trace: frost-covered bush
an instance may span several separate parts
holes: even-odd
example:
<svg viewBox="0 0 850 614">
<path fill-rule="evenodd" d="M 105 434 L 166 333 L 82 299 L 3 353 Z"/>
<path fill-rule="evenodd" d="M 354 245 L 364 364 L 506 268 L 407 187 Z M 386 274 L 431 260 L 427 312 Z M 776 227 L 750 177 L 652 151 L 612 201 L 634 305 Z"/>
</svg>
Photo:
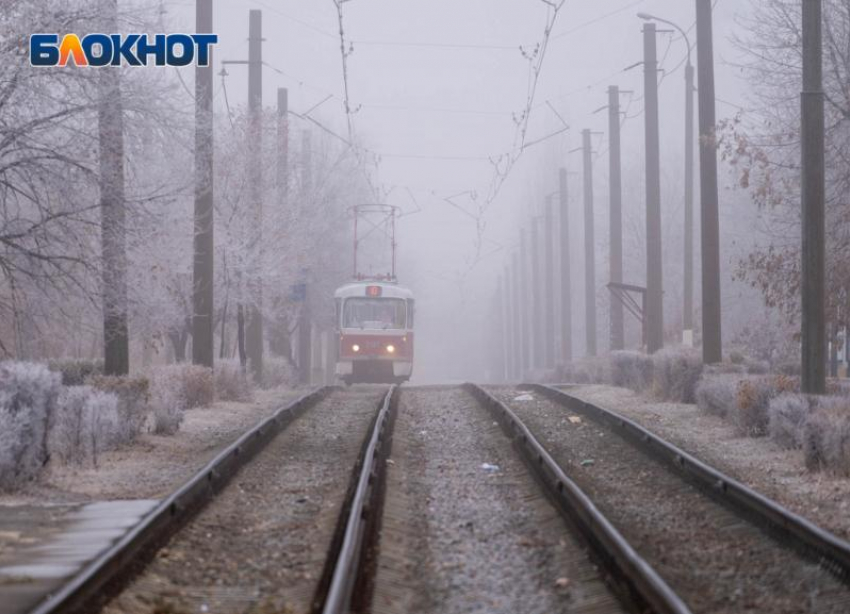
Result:
<svg viewBox="0 0 850 614">
<path fill-rule="evenodd" d="M 52 361 L 48 365 L 50 370 L 61 373 L 62 381 L 62 385 L 67 386 L 79 386 L 84 385 L 87 379 L 95 376 L 99 376 L 103 374 L 104 365 L 103 361 L 95 360 L 71 359 Z"/>
<path fill-rule="evenodd" d="M 803 426 L 811 410 L 812 402 L 809 397 L 799 394 L 793 394 L 789 393 L 776 397 L 769 402 L 769 420 L 768 429 L 770 437 L 781 446 L 788 449 L 798 449 L 802 447 L 803 437 Z"/>
<path fill-rule="evenodd" d="M 736 407 L 738 385 L 741 380 L 741 376 L 734 374 L 728 374 L 710 375 L 706 374 L 697 384 L 695 392 L 696 403 L 701 410 L 710 414 L 725 418 L 734 412 Z"/>
<path fill-rule="evenodd" d="M 48 459 L 47 436 L 61 386 L 61 376 L 48 370 L 45 365 L 17 362 L 2 362 L 0 366 L 0 489 L 13 489 L 35 478 Z"/>
<path fill-rule="evenodd" d="M 666 400 L 682 403 L 694 403 L 696 388 L 703 371 L 703 364 L 699 353 L 692 349 L 684 348 L 671 348 L 660 351 L 653 356 L 654 367 L 653 372 L 654 388 L 657 395 Z"/>
<path fill-rule="evenodd" d="M 183 388 L 178 381 L 172 380 L 165 378 L 153 378 L 152 382 L 150 403 L 153 426 L 153 433 L 163 435 L 172 435 L 178 431 L 183 420 L 186 407 L 186 402 Z"/>
<path fill-rule="evenodd" d="M 115 394 L 119 400 L 117 410 L 116 424 L 110 429 L 111 435 L 110 447 L 123 445 L 133 442 L 141 432 L 147 416 L 150 384 L 149 380 L 144 377 L 116 376 L 95 376 L 86 381 L 89 385 L 101 391 Z"/>
<path fill-rule="evenodd" d="M 786 361 L 781 363 L 776 366 L 775 371 L 780 374 L 789 377 L 801 377 L 802 369 L 800 362 L 790 362 Z"/>
<path fill-rule="evenodd" d="M 703 372 L 704 376 L 744 375 L 747 373 L 747 368 L 745 364 L 739 363 L 724 362 L 722 363 L 704 365 Z"/>
<path fill-rule="evenodd" d="M 294 367 L 290 361 L 283 357 L 269 356 L 264 359 L 264 376 L 263 387 L 269 389 L 284 386 L 289 387 L 293 386 L 297 380 L 297 375 Z"/>
<path fill-rule="evenodd" d="M 151 402 L 155 407 L 158 397 L 164 397 L 177 398 L 184 409 L 191 409 L 208 406 L 215 401 L 215 387 L 212 369 L 206 367 L 187 364 L 178 364 L 154 369 L 149 374 Z"/>
<path fill-rule="evenodd" d="M 565 367 L 564 372 L 564 381 L 569 383 L 582 384 L 607 384 L 611 383 L 611 366 L 610 362 L 607 358 L 599 357 L 587 358 L 572 363 Z"/>
<path fill-rule="evenodd" d="M 769 408 L 771 400 L 785 393 L 791 392 L 796 389 L 796 383 L 791 379 L 784 376 L 773 376 L 771 377 L 756 377 L 743 380 L 738 384 L 737 395 L 737 412 L 734 416 L 736 427 L 740 434 L 755 437 L 765 436 L 768 432 L 769 420 Z"/>
<path fill-rule="evenodd" d="M 806 420 L 803 427 L 802 442 L 806 466 L 811 470 L 827 469 L 839 475 L 850 476 L 850 400 L 839 397 L 818 398 L 817 405 Z"/>
<path fill-rule="evenodd" d="M 55 417 L 51 425 L 48 443 L 51 461 L 82 464 L 90 460 L 96 466 L 99 453 L 120 444 L 121 438 L 118 415 L 119 400 L 117 395 L 97 390 L 89 386 L 64 387 L 58 396 Z"/>
<path fill-rule="evenodd" d="M 745 365 L 747 373 L 751 375 L 767 375 L 770 371 L 770 364 L 766 362 L 762 361 L 747 361 Z"/>
<path fill-rule="evenodd" d="M 238 361 L 218 361 L 215 367 L 215 389 L 217 398 L 224 401 L 247 402 L 253 398 L 253 390 L 249 376 L 244 372 Z"/>
<path fill-rule="evenodd" d="M 737 365 L 743 365 L 747 360 L 747 359 L 744 353 L 738 350 L 733 350 L 729 352 L 728 358 L 730 363 Z"/>
<path fill-rule="evenodd" d="M 616 351 L 611 353 L 611 379 L 614 386 L 627 388 L 639 392 L 646 390 L 651 386 L 653 379 L 653 359 L 645 354 L 632 351 Z"/>
</svg>

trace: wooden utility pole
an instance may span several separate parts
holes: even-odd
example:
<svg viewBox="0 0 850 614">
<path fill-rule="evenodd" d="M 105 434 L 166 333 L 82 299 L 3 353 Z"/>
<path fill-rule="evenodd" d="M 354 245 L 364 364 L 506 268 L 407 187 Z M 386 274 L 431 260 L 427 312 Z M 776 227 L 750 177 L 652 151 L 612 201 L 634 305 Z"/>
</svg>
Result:
<svg viewBox="0 0 850 614">
<path fill-rule="evenodd" d="M 104 345 L 104 372 L 108 375 L 126 375 L 129 371 L 129 351 L 126 234 L 126 206 L 125 199 L 123 110 L 120 82 L 120 67 L 104 67 L 99 69 L 98 80 L 99 93 L 98 110 L 102 266 L 102 298 Z M 105 15 L 105 32 L 117 32 L 117 0 L 106 0 L 103 7 Z"/>
<path fill-rule="evenodd" d="M 802 211 L 802 319 L 801 323 L 802 343 L 802 392 L 810 394 L 826 394 L 826 364 L 827 352 L 825 318 L 825 118 L 823 85 L 822 0 L 802 0 L 803 88 L 801 97 Z"/>
<path fill-rule="evenodd" d="M 544 304 L 545 340 L 545 368 L 552 369 L 555 365 L 556 330 L 555 313 L 555 290 L 557 283 L 554 267 L 554 233 L 555 233 L 552 197 L 548 196 L 546 200 L 544 214 L 544 267 L 545 265 L 544 276 L 545 281 L 543 289 Z"/>
<path fill-rule="evenodd" d="M 609 273 L 611 283 L 623 283 L 623 244 L 622 221 L 622 178 L 620 89 L 616 86 L 611 86 L 608 91 L 609 101 L 608 107 L 609 117 L 609 196 L 610 200 Z M 610 350 L 623 350 L 625 342 L 623 304 L 613 293 L 609 293 Z"/>
<path fill-rule="evenodd" d="M 713 47 L 712 0 L 696 0 L 699 100 L 701 203 L 702 269 L 703 359 L 706 364 L 720 363 L 722 359 L 719 207 L 715 96 Z"/>
<path fill-rule="evenodd" d="M 646 23 L 644 28 L 645 117 L 646 161 L 646 220 L 647 284 L 645 317 L 647 333 L 647 350 L 651 355 L 661 349 L 664 343 L 662 246 L 660 163 L 659 110 L 658 87 L 657 77 L 658 71 L 656 29 L 655 23 Z"/>
<path fill-rule="evenodd" d="M 568 172 L 562 167 L 559 171 L 560 229 L 560 265 L 561 311 L 561 358 L 562 364 L 567 365 L 573 361 L 572 332 L 572 298 L 570 226 L 569 217 Z"/>
<path fill-rule="evenodd" d="M 583 180 L 584 202 L 585 250 L 585 303 L 586 355 L 592 357 L 597 355 L 597 343 L 596 292 L 595 241 L 594 201 L 593 184 L 593 168 L 591 134 L 589 128 L 582 131 L 583 145 Z"/>
<path fill-rule="evenodd" d="M 248 145 L 247 161 L 248 165 L 250 218 L 252 222 L 249 257 L 253 261 L 249 277 L 249 298 L 250 302 L 246 332 L 246 349 L 251 371 L 256 382 L 262 382 L 263 376 L 263 284 L 262 280 L 263 270 L 262 228 L 263 218 L 262 121 L 262 11 L 254 9 L 249 14 L 249 105 L 250 141 Z"/>
<path fill-rule="evenodd" d="M 213 85 L 213 51 L 211 47 L 208 66 L 197 66 L 195 70 L 195 179 L 193 286 L 192 355 L 194 364 L 213 368 L 214 362 L 213 316 L 214 306 L 214 184 Z M 213 33 L 213 0 L 196 0 L 196 33 Z"/>
</svg>

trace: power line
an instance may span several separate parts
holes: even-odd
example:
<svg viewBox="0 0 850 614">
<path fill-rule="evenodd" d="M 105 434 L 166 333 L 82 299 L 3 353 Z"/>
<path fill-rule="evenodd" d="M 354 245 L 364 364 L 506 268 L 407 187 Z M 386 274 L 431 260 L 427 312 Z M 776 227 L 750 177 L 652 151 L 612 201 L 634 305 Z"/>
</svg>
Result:
<svg viewBox="0 0 850 614">
<path fill-rule="evenodd" d="M 470 44 L 464 43 L 419 42 L 395 41 L 371 41 L 351 40 L 352 44 L 368 46 L 403 47 L 426 48 L 449 49 L 480 50 L 520 51 L 521 45 Z"/>
<path fill-rule="evenodd" d="M 647 0 L 636 0 L 627 5 L 598 17 L 594 19 L 579 25 L 571 29 L 553 36 L 551 40 L 554 41 L 579 31 L 585 28 L 603 21 L 613 16 L 617 15 L 637 6 L 643 4 Z"/>
</svg>

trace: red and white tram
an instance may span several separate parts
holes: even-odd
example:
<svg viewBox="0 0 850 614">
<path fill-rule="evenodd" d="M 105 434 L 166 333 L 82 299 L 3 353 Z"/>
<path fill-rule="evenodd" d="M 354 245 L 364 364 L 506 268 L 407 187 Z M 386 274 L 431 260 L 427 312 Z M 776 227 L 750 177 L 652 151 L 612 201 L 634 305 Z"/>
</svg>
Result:
<svg viewBox="0 0 850 614">
<path fill-rule="evenodd" d="M 336 314 L 339 346 L 336 374 L 344 383 L 401 383 L 409 380 L 412 374 L 414 350 L 414 297 L 412 291 L 391 281 L 356 281 L 341 287 L 335 292 Z"/>
</svg>

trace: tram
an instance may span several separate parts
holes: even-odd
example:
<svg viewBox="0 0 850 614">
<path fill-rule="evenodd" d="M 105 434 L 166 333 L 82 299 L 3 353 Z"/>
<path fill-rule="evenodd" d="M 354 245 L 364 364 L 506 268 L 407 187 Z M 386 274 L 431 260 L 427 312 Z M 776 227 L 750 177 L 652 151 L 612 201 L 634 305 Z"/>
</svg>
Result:
<svg viewBox="0 0 850 614">
<path fill-rule="evenodd" d="M 415 305 L 413 292 L 392 280 L 358 280 L 340 287 L 335 293 L 337 331 L 338 335 L 338 357 L 336 365 L 336 376 L 348 385 L 355 383 L 401 383 L 409 380 L 413 370 L 414 346 L 414 309 Z"/>
</svg>

